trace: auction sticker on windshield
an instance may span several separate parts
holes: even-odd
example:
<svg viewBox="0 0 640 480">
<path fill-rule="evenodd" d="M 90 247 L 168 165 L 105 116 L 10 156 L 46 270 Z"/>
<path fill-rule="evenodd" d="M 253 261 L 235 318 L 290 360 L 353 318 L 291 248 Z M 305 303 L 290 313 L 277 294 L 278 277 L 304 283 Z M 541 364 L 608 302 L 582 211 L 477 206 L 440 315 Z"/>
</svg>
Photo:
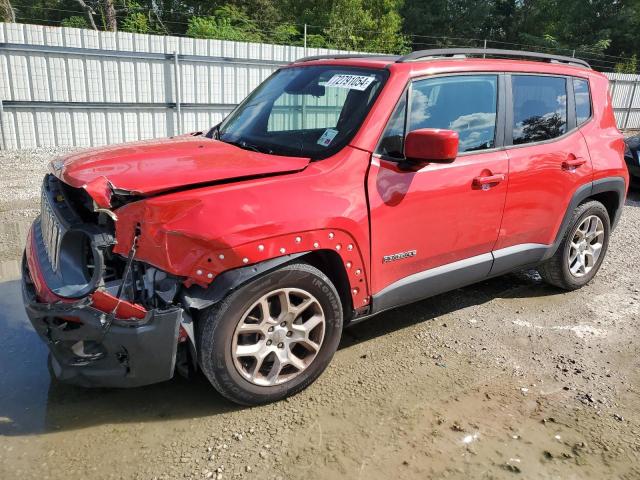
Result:
<svg viewBox="0 0 640 480">
<path fill-rule="evenodd" d="M 327 128 L 317 142 L 319 144 L 326 147 L 330 145 L 332 141 L 338 133 L 338 131 L 333 129 Z"/>
<path fill-rule="evenodd" d="M 362 91 L 366 90 L 369 85 L 375 80 L 375 77 L 367 76 L 344 74 L 335 74 L 324 86 L 350 89 Z"/>
</svg>

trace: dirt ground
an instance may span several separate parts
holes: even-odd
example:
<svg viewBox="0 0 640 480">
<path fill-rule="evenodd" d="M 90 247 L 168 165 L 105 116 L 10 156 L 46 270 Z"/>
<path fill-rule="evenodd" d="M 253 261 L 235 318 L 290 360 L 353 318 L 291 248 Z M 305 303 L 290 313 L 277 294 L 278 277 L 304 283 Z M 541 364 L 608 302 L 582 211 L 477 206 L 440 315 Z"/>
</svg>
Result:
<svg viewBox="0 0 640 480">
<path fill-rule="evenodd" d="M 0 479 L 175 479 L 180 478 L 259 479 L 421 479 L 432 478 L 529 479 L 640 478 L 640 278 L 640 191 L 632 191 L 601 271 L 590 285 L 570 294 L 544 285 L 534 271 L 508 275 L 389 312 L 347 330 L 333 363 L 312 387 L 285 402 L 254 408 L 240 408 L 222 399 L 202 377 L 190 382 L 179 378 L 163 384 L 130 390 L 85 390 L 50 381 L 46 368 L 46 349 L 29 326 L 22 309 L 16 267 L 28 223 L 37 213 L 39 179 L 54 152 L 0 153 L 4 172 L 0 179 L 0 266 Z"/>
</svg>

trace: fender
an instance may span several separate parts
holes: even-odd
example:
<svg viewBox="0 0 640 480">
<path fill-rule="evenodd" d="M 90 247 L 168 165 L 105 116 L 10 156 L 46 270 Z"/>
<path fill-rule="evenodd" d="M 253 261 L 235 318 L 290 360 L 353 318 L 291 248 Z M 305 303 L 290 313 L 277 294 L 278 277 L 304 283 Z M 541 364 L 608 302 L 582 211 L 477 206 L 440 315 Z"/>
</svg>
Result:
<svg viewBox="0 0 640 480">
<path fill-rule="evenodd" d="M 198 310 L 204 309 L 219 302 L 228 294 L 252 280 L 252 279 L 274 270 L 310 252 L 303 252 L 295 254 L 271 259 L 254 265 L 228 270 L 217 276 L 215 280 L 206 288 L 196 285 L 183 290 L 180 296 L 181 302 L 186 308 Z"/>
<path fill-rule="evenodd" d="M 546 260 L 555 254 L 570 225 L 574 210 L 587 199 L 595 195 L 610 192 L 617 194 L 618 203 L 615 207 L 615 211 L 611 218 L 611 230 L 615 229 L 620 218 L 626 195 L 627 187 L 624 177 L 607 177 L 583 185 L 578 188 L 574 194 L 568 206 L 557 234 L 554 242 L 546 251 L 540 261 Z"/>
</svg>

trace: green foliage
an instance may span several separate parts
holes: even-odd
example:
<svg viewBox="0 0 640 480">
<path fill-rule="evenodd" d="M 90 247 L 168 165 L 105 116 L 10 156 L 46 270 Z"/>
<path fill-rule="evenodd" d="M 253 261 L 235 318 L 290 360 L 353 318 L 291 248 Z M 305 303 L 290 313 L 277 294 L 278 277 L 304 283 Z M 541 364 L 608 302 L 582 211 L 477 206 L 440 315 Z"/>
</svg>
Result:
<svg viewBox="0 0 640 480">
<path fill-rule="evenodd" d="M 399 0 L 335 0 L 328 19 L 328 25 L 324 32 L 328 44 L 335 48 L 386 53 L 397 53 L 406 49 L 407 39 L 401 34 L 402 22 L 398 9 L 400 4 Z"/>
<path fill-rule="evenodd" d="M 89 28 L 85 17 L 79 16 L 70 16 L 70 17 L 63 19 L 60 24 L 62 27 L 81 28 Z"/>
<path fill-rule="evenodd" d="M 623 61 L 616 64 L 614 70 L 618 73 L 625 73 L 634 74 L 638 73 L 638 59 L 637 54 L 633 54 L 629 59 Z"/>
<path fill-rule="evenodd" d="M 127 32 L 146 34 L 147 33 L 151 33 L 152 30 L 149 21 L 148 17 L 144 14 L 140 12 L 134 12 L 127 15 L 122 22 L 120 26 L 120 29 Z"/>
<path fill-rule="evenodd" d="M 298 45 L 303 42 L 300 31 L 298 30 L 296 26 L 289 24 L 282 24 L 284 25 L 279 25 L 274 28 L 269 37 L 269 41 L 278 44 Z"/>
<path fill-rule="evenodd" d="M 319 47 L 386 53 L 403 53 L 413 49 L 424 49 L 442 46 L 457 47 L 468 46 L 481 47 L 486 39 L 490 47 L 549 51 L 561 54 L 583 57 L 602 70 L 634 70 L 633 54 L 640 55 L 640 0 L 270 0 L 114 0 L 119 30 L 143 33 L 167 33 L 194 37 L 298 45 L 303 45 L 303 25 L 307 24 L 307 45 L 312 48 Z M 87 21 L 76 0 L 10 0 L 19 21 L 88 28 Z M 104 28 L 105 0 L 84 0 L 95 8 L 98 28 Z M 608 55 L 621 56 L 625 59 L 610 59 Z"/>
<path fill-rule="evenodd" d="M 215 10 L 213 15 L 204 17 L 193 17 L 189 20 L 189 24 L 186 34 L 191 37 L 200 38 L 228 40 L 252 42 L 258 42 L 262 40 L 262 36 L 256 23 L 252 20 L 239 8 L 232 5 L 227 5 Z"/>
<path fill-rule="evenodd" d="M 307 34 L 307 47 L 312 48 L 327 48 L 328 44 L 324 36 L 317 34 Z"/>
</svg>

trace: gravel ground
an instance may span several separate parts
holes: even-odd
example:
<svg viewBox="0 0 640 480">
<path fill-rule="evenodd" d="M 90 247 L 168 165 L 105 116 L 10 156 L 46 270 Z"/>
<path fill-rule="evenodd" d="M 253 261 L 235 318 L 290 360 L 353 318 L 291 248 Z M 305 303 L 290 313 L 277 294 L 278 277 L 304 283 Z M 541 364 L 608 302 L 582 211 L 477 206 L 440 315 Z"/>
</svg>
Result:
<svg viewBox="0 0 640 480">
<path fill-rule="evenodd" d="M 517 478 L 640 478 L 640 419 L 638 322 L 640 318 L 639 250 L 640 192 L 631 193 L 602 269 L 591 285 L 570 294 L 543 285 L 534 271 L 497 278 L 389 312 L 347 330 L 332 365 L 313 386 L 295 397 L 276 404 L 248 409 L 227 403 L 200 377 L 191 382 L 178 378 L 163 384 L 131 390 L 83 390 L 49 381 L 44 363 L 45 349 L 25 323 L 16 281 L 0 282 L 0 467 L 0 478 L 174 479 L 179 478 L 260 479 Z M 0 224 L 4 225 L 1 258 L 8 266 L 19 258 L 24 225 L 36 214 L 39 179 L 54 152 L 1 153 L 0 162 L 10 165 L 0 183 Z"/>
<path fill-rule="evenodd" d="M 21 257 L 28 228 L 33 219 L 37 216 L 39 209 L 38 195 L 43 175 L 48 171 L 49 162 L 54 158 L 73 150 L 69 148 L 43 148 L 31 150 L 13 151 L 0 151 L 0 164 L 4 168 L 0 180 L 0 278 L 10 278 L 18 275 L 19 269 L 17 260 Z"/>
</svg>

